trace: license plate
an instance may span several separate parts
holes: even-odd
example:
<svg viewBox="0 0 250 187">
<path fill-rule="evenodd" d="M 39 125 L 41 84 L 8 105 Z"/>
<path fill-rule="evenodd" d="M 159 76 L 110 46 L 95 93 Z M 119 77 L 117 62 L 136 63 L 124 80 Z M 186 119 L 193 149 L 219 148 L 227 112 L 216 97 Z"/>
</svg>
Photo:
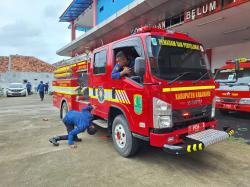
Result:
<svg viewBox="0 0 250 187">
<path fill-rule="evenodd" d="M 231 104 L 223 104 L 223 108 L 228 109 L 236 109 L 236 106 Z"/>
<path fill-rule="evenodd" d="M 200 122 L 202 123 L 198 123 L 193 125 L 188 126 L 188 134 L 193 134 L 197 132 L 205 130 L 205 123 L 204 122 Z"/>
</svg>

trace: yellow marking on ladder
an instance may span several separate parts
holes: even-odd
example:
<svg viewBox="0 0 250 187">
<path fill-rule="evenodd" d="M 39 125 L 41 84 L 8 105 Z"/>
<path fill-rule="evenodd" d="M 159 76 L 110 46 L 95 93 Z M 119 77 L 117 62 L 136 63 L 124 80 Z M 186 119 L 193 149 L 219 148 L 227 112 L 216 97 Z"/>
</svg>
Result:
<svg viewBox="0 0 250 187">
<path fill-rule="evenodd" d="M 193 144 L 193 151 L 197 151 L 197 144 Z"/>
<path fill-rule="evenodd" d="M 201 149 L 202 151 L 203 147 L 202 142 L 201 144 L 200 142 L 198 147 L 200 151 Z"/>
<path fill-rule="evenodd" d="M 191 145 L 188 145 L 187 148 L 187 152 L 191 152 Z"/>
</svg>

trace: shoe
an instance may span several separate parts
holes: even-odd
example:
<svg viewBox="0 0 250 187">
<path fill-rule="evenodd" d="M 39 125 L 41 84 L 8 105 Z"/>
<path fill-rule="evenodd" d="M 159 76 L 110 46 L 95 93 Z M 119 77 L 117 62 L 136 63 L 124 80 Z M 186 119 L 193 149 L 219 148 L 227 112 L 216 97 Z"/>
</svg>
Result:
<svg viewBox="0 0 250 187">
<path fill-rule="evenodd" d="M 82 139 L 80 138 L 75 138 L 74 141 L 77 142 L 82 142 Z"/>
<path fill-rule="evenodd" d="M 49 139 L 49 142 L 53 144 L 55 146 L 59 146 L 59 144 L 56 139 L 57 138 L 53 137 Z"/>
</svg>

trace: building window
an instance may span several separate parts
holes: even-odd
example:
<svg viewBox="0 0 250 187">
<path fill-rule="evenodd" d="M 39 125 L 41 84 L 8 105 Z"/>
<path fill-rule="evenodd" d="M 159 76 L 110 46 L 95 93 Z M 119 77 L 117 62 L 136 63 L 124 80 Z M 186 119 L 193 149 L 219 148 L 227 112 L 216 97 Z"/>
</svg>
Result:
<svg viewBox="0 0 250 187">
<path fill-rule="evenodd" d="M 181 14 L 176 16 L 166 19 L 166 28 L 181 24 L 184 22 L 184 13 Z"/>
<path fill-rule="evenodd" d="M 104 8 L 103 5 L 99 10 L 101 13 L 104 9 Z"/>
<path fill-rule="evenodd" d="M 95 54 L 94 61 L 94 69 L 93 67 L 94 74 L 101 74 L 106 72 L 106 50 L 102 50 L 104 51 L 101 51 Z"/>
</svg>

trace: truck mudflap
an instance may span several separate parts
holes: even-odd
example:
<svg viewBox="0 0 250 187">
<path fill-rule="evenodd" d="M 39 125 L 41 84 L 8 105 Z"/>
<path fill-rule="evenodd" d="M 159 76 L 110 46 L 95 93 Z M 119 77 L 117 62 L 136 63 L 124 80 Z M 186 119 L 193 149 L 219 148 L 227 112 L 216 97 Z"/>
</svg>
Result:
<svg viewBox="0 0 250 187">
<path fill-rule="evenodd" d="M 170 145 L 166 144 L 163 146 L 163 150 L 171 154 L 182 154 L 200 151 L 204 150 L 207 146 L 220 142 L 228 138 L 234 134 L 235 133 L 233 129 L 228 128 L 227 130 L 223 131 L 212 129 L 208 129 L 204 131 L 198 132 L 194 134 L 188 135 L 184 137 L 183 136 L 184 143 L 180 145 Z"/>
</svg>

